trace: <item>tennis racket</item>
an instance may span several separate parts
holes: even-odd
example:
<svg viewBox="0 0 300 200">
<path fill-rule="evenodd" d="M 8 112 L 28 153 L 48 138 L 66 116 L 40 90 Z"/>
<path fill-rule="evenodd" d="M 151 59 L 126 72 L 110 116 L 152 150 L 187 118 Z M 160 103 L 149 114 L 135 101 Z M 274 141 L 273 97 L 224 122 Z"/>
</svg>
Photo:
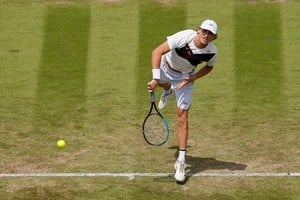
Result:
<svg viewBox="0 0 300 200">
<path fill-rule="evenodd" d="M 153 91 L 151 92 L 150 93 L 151 105 L 150 110 L 143 123 L 142 130 L 143 136 L 146 142 L 151 145 L 156 146 L 160 146 L 167 142 L 167 141 L 169 137 L 169 125 L 166 119 L 158 110 L 155 103 L 155 95 Z"/>
</svg>

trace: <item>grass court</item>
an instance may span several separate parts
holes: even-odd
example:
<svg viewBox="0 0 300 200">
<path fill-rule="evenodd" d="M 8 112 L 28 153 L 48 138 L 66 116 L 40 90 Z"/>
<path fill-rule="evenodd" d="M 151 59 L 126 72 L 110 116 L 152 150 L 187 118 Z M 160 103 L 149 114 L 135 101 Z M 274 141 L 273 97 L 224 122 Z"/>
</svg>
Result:
<svg viewBox="0 0 300 200">
<path fill-rule="evenodd" d="M 299 19 L 300 5 L 298 1 L 288 0 L 223 0 L 204 1 L 148 0 L 144 1 L 124 0 L 0 0 L 0 7 L 0 162 L 0 199 L 13 200 L 68 199 L 73 200 L 112 199 L 170 199 L 249 200 L 267 199 L 284 200 L 300 200 L 300 178 L 289 173 L 300 173 L 300 73 L 299 66 L 300 36 Z M 146 86 L 151 77 L 151 50 L 165 40 L 166 36 L 186 28 L 195 29 L 206 18 L 214 19 L 219 24 L 218 39 L 214 42 L 218 48 L 218 60 L 214 70 L 209 75 L 195 81 L 195 92 L 189 118 L 190 131 L 187 156 L 188 172 L 197 175 L 212 173 L 216 176 L 191 176 L 184 185 L 177 185 L 172 177 L 160 176 L 137 176 L 130 178 L 123 176 L 70 176 L 14 177 L 15 174 L 100 173 L 149 173 L 154 174 L 173 173 L 174 155 L 177 146 L 175 129 L 175 102 L 161 112 L 168 118 L 172 133 L 168 143 L 161 147 L 152 147 L 146 144 L 141 135 L 141 126 L 150 106 L 149 95 Z M 63 138 L 68 145 L 63 149 L 58 149 L 55 142 Z M 274 176 L 245 176 L 254 173 L 270 173 Z M 221 176 L 230 173 L 243 176 Z M 287 176 L 275 176 L 282 173 Z M 157 91 L 157 99 L 161 91 Z"/>
</svg>

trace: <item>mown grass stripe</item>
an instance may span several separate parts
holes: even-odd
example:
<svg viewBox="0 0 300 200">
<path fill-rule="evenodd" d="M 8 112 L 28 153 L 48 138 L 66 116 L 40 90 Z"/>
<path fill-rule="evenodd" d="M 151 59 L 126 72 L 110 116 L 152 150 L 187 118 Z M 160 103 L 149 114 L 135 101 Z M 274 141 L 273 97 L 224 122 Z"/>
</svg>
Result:
<svg viewBox="0 0 300 200">
<path fill-rule="evenodd" d="M 236 101 L 238 105 L 238 110 L 244 115 L 245 113 L 255 115 L 263 116 L 267 117 L 272 116 L 282 116 L 284 109 L 282 108 L 283 104 L 283 96 L 282 92 L 283 76 L 282 47 L 282 38 L 280 6 L 277 4 L 255 3 L 237 3 L 234 10 L 235 28 L 235 79 Z"/>
<path fill-rule="evenodd" d="M 138 55 L 137 62 L 136 72 L 137 82 L 136 84 L 137 88 L 137 94 L 144 90 L 146 95 L 146 89 L 147 81 L 148 81 L 152 78 L 151 69 L 151 52 L 156 46 L 165 41 L 167 36 L 185 28 L 186 28 L 186 3 L 181 3 L 159 4 L 151 3 L 147 2 L 140 2 L 139 5 L 139 43 L 137 57 Z M 140 111 L 140 109 L 137 110 Z"/>
<path fill-rule="evenodd" d="M 81 114 L 85 101 L 86 79 L 89 34 L 90 18 L 90 8 L 87 6 L 48 6 L 45 18 L 44 38 L 38 80 L 36 96 L 37 96 L 37 105 L 35 111 L 37 124 L 41 123 L 45 126 L 50 126 L 57 127 L 74 124 L 78 127 L 81 122 Z"/>
</svg>

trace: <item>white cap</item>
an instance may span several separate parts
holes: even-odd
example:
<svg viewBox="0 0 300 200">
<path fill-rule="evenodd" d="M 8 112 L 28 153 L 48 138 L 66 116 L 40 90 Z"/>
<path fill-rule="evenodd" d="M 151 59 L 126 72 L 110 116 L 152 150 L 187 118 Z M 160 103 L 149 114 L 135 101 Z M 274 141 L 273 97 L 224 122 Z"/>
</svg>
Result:
<svg viewBox="0 0 300 200">
<path fill-rule="evenodd" d="M 216 35 L 217 33 L 217 27 L 218 29 L 216 22 L 212 20 L 208 19 L 204 21 L 203 22 L 200 26 L 201 29 L 209 30 L 211 32 Z"/>
</svg>

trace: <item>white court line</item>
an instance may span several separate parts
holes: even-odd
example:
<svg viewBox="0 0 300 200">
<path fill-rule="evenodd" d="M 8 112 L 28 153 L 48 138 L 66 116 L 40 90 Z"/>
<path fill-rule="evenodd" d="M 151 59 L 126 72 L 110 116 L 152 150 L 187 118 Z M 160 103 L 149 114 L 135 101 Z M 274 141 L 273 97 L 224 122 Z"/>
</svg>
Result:
<svg viewBox="0 0 300 200">
<path fill-rule="evenodd" d="M 171 173 L 0 173 L 0 177 L 55 177 L 129 177 L 127 178 L 132 179 L 135 177 L 171 177 L 175 174 Z M 212 173 L 207 173 L 201 172 L 203 173 L 188 173 L 187 176 L 204 177 L 300 177 L 300 172 L 282 172 L 278 173 L 266 172 L 257 172 L 259 173 L 252 172 L 246 173 L 248 172 L 244 172 Z"/>
</svg>

